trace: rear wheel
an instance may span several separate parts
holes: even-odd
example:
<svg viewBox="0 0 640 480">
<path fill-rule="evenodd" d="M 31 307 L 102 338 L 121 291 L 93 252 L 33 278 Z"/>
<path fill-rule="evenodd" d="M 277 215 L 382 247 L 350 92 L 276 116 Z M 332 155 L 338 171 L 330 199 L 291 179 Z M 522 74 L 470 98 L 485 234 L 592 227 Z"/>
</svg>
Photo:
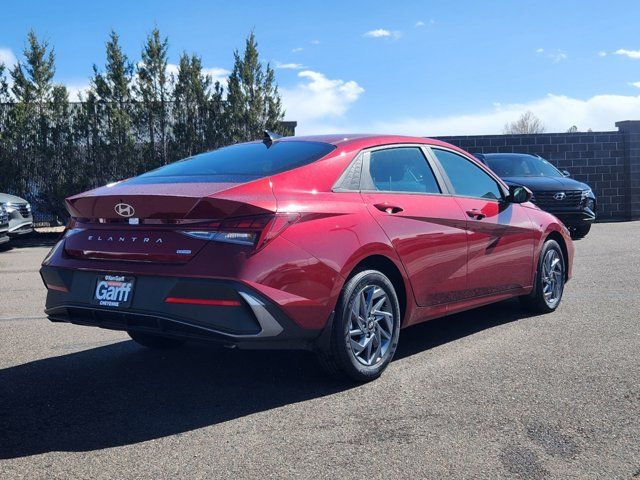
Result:
<svg viewBox="0 0 640 480">
<path fill-rule="evenodd" d="M 365 270 L 353 276 L 344 286 L 336 310 L 328 349 L 319 353 L 320 364 L 331 374 L 337 377 L 347 377 L 358 382 L 366 382 L 378 378 L 391 361 L 396 351 L 400 327 L 400 312 L 398 299 L 393 285 L 386 276 L 376 270 Z"/>
<path fill-rule="evenodd" d="M 544 243 L 539 259 L 534 288 L 532 292 L 528 295 L 520 297 L 521 302 L 524 307 L 532 311 L 542 313 L 548 313 L 554 311 L 558 306 L 562 298 L 566 276 L 565 271 L 566 265 L 563 253 L 561 247 L 555 240 L 549 239 Z"/>
<path fill-rule="evenodd" d="M 591 228 L 591 223 L 586 225 L 571 228 L 570 231 L 571 236 L 573 239 L 577 239 L 585 237 L 589 232 Z"/>
<path fill-rule="evenodd" d="M 131 331 L 127 331 L 128 335 L 137 343 L 148 348 L 159 349 L 169 349 L 178 347 L 185 343 L 184 341 L 176 339 L 158 336 L 156 335 Z"/>
</svg>

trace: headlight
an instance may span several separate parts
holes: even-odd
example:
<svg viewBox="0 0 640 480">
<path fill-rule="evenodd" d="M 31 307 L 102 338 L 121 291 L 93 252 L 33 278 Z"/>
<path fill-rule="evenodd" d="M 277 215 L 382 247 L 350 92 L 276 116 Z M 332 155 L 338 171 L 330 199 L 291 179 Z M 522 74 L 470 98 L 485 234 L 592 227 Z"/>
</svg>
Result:
<svg viewBox="0 0 640 480">
<path fill-rule="evenodd" d="M 582 192 L 582 199 L 588 198 L 589 197 L 593 198 L 596 196 L 592 193 L 594 192 L 589 188 L 590 189 L 584 190 Z"/>
</svg>

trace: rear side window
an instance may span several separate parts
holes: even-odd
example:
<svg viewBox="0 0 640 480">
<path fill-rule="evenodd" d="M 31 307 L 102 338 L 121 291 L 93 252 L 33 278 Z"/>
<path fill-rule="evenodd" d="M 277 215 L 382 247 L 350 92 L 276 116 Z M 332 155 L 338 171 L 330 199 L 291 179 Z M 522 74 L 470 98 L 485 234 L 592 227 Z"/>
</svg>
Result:
<svg viewBox="0 0 640 480">
<path fill-rule="evenodd" d="M 401 147 L 373 151 L 370 153 L 369 168 L 369 174 L 373 189 L 379 191 L 425 193 L 441 193 L 440 189 L 433 173 L 421 149 L 413 147 Z"/>
<path fill-rule="evenodd" d="M 467 159 L 462 156 L 449 151 L 434 148 L 433 151 L 445 171 L 455 191 L 456 195 L 498 200 L 502 198 L 502 192 L 496 181 L 482 169 Z"/>
<path fill-rule="evenodd" d="M 269 146 L 262 142 L 249 143 L 234 145 L 194 156 L 157 169 L 142 175 L 137 178 L 148 179 L 156 177 L 187 177 L 196 176 L 200 177 L 217 176 L 249 176 L 262 177 L 275 174 L 309 164 L 323 157 L 335 149 L 334 145 L 318 142 L 288 141 L 277 141 Z"/>
</svg>

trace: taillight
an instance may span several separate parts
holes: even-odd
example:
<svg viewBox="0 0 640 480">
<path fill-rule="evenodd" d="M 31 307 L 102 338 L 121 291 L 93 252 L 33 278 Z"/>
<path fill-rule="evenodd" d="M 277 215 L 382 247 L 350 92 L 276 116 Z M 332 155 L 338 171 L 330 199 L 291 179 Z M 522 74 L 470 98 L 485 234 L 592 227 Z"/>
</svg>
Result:
<svg viewBox="0 0 640 480">
<path fill-rule="evenodd" d="M 191 237 L 206 240 L 252 246 L 259 249 L 285 230 L 290 225 L 299 220 L 300 214 L 285 213 L 281 214 L 267 215 L 252 217 L 245 217 L 233 218 L 205 224 L 200 224 L 188 230 L 181 230 L 182 233 Z"/>
<path fill-rule="evenodd" d="M 85 230 L 84 228 L 76 228 L 77 223 L 76 219 L 72 217 L 60 236 L 57 243 L 54 246 L 48 253 L 44 259 L 41 265 L 48 265 L 56 251 L 62 246 L 64 239 L 75 234 Z"/>
</svg>

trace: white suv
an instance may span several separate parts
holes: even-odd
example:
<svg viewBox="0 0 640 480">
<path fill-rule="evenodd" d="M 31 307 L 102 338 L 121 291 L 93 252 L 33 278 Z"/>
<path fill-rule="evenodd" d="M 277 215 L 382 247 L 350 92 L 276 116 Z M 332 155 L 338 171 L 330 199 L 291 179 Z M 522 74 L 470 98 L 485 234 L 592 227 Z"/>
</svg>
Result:
<svg viewBox="0 0 640 480">
<path fill-rule="evenodd" d="M 33 218 L 30 204 L 25 200 L 16 196 L 4 193 L 0 193 L 0 205 L 2 205 L 8 214 L 9 224 L 8 233 L 12 236 L 27 234 L 33 232 Z"/>
</svg>

